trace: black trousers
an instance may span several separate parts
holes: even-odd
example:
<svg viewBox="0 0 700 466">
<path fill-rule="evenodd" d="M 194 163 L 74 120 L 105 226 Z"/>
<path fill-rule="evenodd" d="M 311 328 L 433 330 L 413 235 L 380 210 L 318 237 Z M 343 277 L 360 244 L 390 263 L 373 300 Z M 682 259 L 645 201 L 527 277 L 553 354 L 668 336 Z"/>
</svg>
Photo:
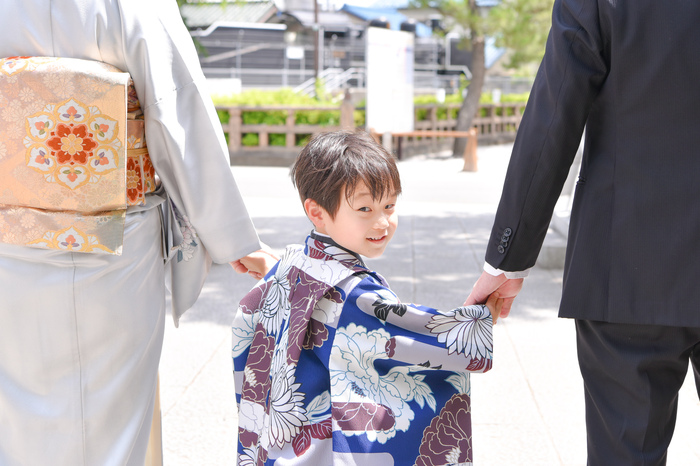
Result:
<svg viewBox="0 0 700 466">
<path fill-rule="evenodd" d="M 620 324 L 582 320 L 576 320 L 579 365 L 584 380 L 587 432 L 588 466 L 666 465 L 667 451 L 675 426 L 678 403 L 678 392 L 687 374 L 689 361 L 693 364 L 696 386 L 700 398 L 700 328 L 673 327 L 650 325 Z"/>
</svg>

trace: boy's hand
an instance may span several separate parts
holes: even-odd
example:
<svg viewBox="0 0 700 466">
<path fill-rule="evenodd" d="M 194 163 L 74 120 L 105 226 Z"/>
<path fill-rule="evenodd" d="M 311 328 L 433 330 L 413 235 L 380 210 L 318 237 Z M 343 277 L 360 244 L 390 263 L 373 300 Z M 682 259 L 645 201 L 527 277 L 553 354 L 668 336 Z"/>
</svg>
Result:
<svg viewBox="0 0 700 466">
<path fill-rule="evenodd" d="M 240 259 L 230 262 L 230 264 L 237 273 L 247 273 L 257 279 L 263 278 L 272 267 L 277 263 L 279 259 L 267 245 L 263 244 L 263 248 L 248 255 Z"/>
<path fill-rule="evenodd" d="M 488 308 L 491 313 L 494 326 L 496 324 L 499 317 L 504 303 L 504 299 L 500 298 L 500 294 L 497 292 L 495 292 L 490 295 L 485 304 Z"/>
</svg>

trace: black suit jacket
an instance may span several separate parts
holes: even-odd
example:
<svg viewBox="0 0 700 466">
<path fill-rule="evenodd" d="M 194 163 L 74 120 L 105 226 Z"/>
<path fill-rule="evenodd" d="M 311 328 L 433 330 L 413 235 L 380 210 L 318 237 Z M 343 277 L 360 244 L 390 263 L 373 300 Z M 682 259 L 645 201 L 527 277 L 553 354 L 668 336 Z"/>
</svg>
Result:
<svg viewBox="0 0 700 466">
<path fill-rule="evenodd" d="M 524 270 L 534 265 L 544 239 L 554 207 L 585 128 L 584 154 L 572 210 L 560 316 L 604 321 L 700 327 L 700 0 L 555 0 L 549 42 L 518 132 L 486 256 L 487 263 L 506 271 Z"/>
</svg>

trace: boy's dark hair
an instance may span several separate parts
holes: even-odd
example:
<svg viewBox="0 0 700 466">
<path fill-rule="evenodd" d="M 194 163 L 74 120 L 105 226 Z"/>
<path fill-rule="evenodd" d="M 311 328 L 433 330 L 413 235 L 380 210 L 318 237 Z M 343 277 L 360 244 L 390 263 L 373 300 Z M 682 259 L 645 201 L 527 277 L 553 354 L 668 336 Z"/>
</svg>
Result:
<svg viewBox="0 0 700 466">
<path fill-rule="evenodd" d="M 291 170 L 292 181 L 299 193 L 302 203 L 307 199 L 312 199 L 322 207 L 333 219 L 339 208 L 342 194 L 350 199 L 359 183 L 364 182 L 374 200 L 387 196 L 397 195 L 401 193 L 401 184 L 398 170 L 393 156 L 365 132 L 337 131 L 317 135 L 311 139 L 298 156 Z"/>
</svg>

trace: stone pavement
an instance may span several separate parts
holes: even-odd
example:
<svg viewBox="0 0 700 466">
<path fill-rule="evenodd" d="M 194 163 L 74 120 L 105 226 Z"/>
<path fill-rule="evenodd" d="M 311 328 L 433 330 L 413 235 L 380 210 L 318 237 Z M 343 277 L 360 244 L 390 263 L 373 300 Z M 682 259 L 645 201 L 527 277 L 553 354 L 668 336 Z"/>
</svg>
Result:
<svg viewBox="0 0 700 466">
<path fill-rule="evenodd" d="M 582 382 L 576 360 L 573 321 L 556 318 L 561 284 L 561 270 L 536 266 L 531 272 L 509 318 L 500 321 L 495 329 L 495 358 L 492 372 L 472 376 L 472 398 L 475 465 L 481 466 L 528 465 L 584 465 L 586 456 Z M 461 305 L 482 269 L 485 246 L 500 194 L 511 145 L 479 147 L 479 172 L 461 172 L 462 160 L 450 158 L 414 158 L 400 163 L 404 194 L 399 198 L 400 227 L 383 257 L 367 262 L 386 277 L 403 302 L 415 302 L 446 309 Z M 168 321 L 160 371 L 164 465 L 234 465 L 237 422 L 230 352 L 230 325 L 239 299 L 255 284 L 252 278 L 237 275 L 227 266 L 216 266 L 195 308 L 186 313 L 177 329 Z M 290 182 L 287 168 L 267 167 L 232 167 L 262 240 L 280 252 L 286 244 L 302 242 L 311 227 Z M 697 421 L 700 417 L 700 405 L 690 373 L 681 391 L 677 428 L 669 453 L 668 465 L 700 465 Z"/>
</svg>

